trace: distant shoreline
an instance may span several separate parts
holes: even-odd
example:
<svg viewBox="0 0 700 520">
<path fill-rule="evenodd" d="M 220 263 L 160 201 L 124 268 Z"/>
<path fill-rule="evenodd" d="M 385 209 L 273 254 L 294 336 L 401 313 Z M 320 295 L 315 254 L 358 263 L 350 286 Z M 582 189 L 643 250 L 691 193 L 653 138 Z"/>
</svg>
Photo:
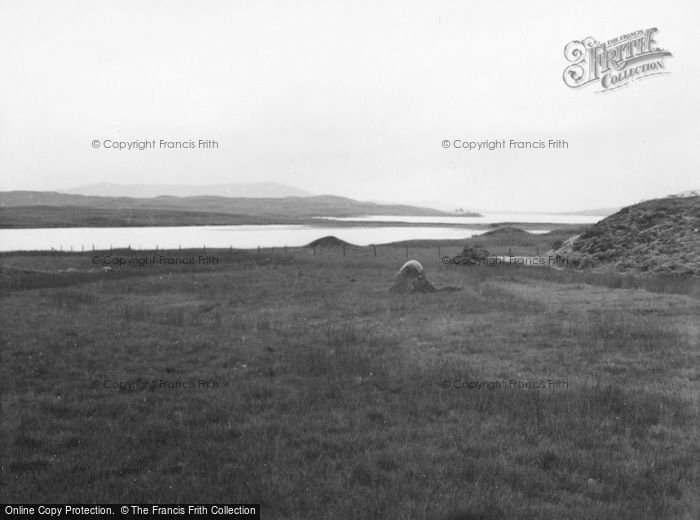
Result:
<svg viewBox="0 0 700 520">
<path fill-rule="evenodd" d="M 227 221 L 217 220 L 213 222 L 202 219 L 195 221 L 182 221 L 169 219 L 152 223 L 144 223 L 141 218 L 137 221 L 126 221 L 119 219 L 97 222 L 93 220 L 67 221 L 56 220 L 48 221 L 35 221 L 25 220 L 6 223 L 0 208 L 0 229 L 56 229 L 79 228 L 125 228 L 192 227 L 263 226 L 283 225 L 306 226 L 316 228 L 393 227 L 421 227 L 456 228 L 488 230 L 507 226 L 533 230 L 552 230 L 569 228 L 584 225 L 560 222 L 540 222 L 536 223 L 520 222 L 472 223 L 460 223 L 381 221 L 346 221 L 319 219 L 262 219 L 255 217 L 241 217 L 233 216 Z"/>
<path fill-rule="evenodd" d="M 53 192 L 0 192 L 0 229 L 23 228 L 116 227 L 148 227 L 254 225 L 281 224 L 320 225 L 313 217 L 320 215 L 339 218 L 356 217 L 364 215 L 430 217 L 450 217 L 456 214 L 432 209 L 405 205 L 392 205 L 363 202 L 347 198 L 327 195 L 306 197 L 258 198 L 208 196 L 139 198 L 71 195 Z M 479 213 L 462 213 L 459 215 L 478 217 Z"/>
</svg>

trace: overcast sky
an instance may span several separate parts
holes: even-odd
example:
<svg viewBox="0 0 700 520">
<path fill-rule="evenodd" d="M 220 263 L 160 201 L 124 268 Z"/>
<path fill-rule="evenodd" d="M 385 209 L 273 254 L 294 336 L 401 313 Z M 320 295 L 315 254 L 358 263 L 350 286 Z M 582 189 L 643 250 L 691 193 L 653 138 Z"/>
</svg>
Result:
<svg viewBox="0 0 700 520">
<path fill-rule="evenodd" d="M 590 2 L 534 1 L 298 1 L 65 1 L 0 0 L 0 189 L 53 190 L 97 182 L 192 184 L 271 181 L 289 184 L 314 193 L 331 193 L 360 199 L 519 211 L 561 211 L 614 206 L 700 187 L 700 72 L 700 7 L 691 0 Z M 642 80 L 611 93 L 596 94 L 594 86 L 576 90 L 563 85 L 564 45 L 589 36 L 603 40 L 648 27 L 659 27 L 656 42 L 674 55 L 665 61 L 671 74 Z M 524 139 L 567 139 L 569 150 L 475 151 L 443 149 L 442 140 Z M 120 150 L 91 147 L 92 140 L 219 140 L 219 150 Z"/>
</svg>

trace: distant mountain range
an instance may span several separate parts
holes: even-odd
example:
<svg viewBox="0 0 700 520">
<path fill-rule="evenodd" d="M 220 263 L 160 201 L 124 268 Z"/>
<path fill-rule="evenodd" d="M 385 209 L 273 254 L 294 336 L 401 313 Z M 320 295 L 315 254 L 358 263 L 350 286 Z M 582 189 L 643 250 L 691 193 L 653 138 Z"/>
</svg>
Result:
<svg viewBox="0 0 700 520">
<path fill-rule="evenodd" d="M 623 207 L 614 207 L 612 208 L 602 208 L 586 210 L 582 210 L 570 212 L 559 212 L 555 214 L 562 215 L 570 215 L 593 216 L 608 216 L 613 214 L 619 211 Z"/>
<path fill-rule="evenodd" d="M 16 191 L 0 192 L 0 228 L 65 227 L 229 225 L 242 224 L 318 224 L 316 217 L 403 216 L 454 216 L 456 213 L 418 206 L 359 201 L 348 198 L 330 195 L 314 195 L 287 185 L 263 182 L 194 186 L 157 184 L 147 185 L 126 185 L 102 183 L 69 189 L 64 192 L 46 191 Z M 558 214 L 583 215 L 608 215 L 616 213 L 616 207 Z M 693 198 L 698 190 L 689 190 L 669 197 L 679 199 Z M 169 193 L 193 193 L 197 195 L 178 196 Z M 477 213 L 461 213 L 462 216 L 481 216 Z M 230 193 L 246 194 L 246 196 L 223 196 Z M 160 195 L 149 197 L 153 192 Z M 112 196 L 105 193 L 120 194 Z M 79 194 L 66 192 L 84 192 Z"/>
<path fill-rule="evenodd" d="M 188 197 L 195 196 L 210 196 L 254 198 L 310 197 L 314 194 L 288 185 L 269 182 L 260 182 L 258 183 L 237 183 L 202 185 L 139 184 L 130 185 L 110 183 L 97 183 L 56 191 L 59 193 L 90 196 L 115 197 L 148 198 L 163 196 Z"/>
<path fill-rule="evenodd" d="M 400 216 L 447 216 L 451 214 L 432 209 L 403 205 L 388 205 L 357 201 L 352 199 L 327 195 L 299 197 L 268 198 L 203 196 L 178 197 L 162 196 L 151 198 L 89 196 L 51 192 L 11 191 L 0 193 L 0 228 L 66 227 L 148 226 L 226 225 L 245 224 L 310 224 L 313 217 L 351 217 L 371 215 Z"/>
<path fill-rule="evenodd" d="M 608 216 L 618 212 L 624 207 L 620 206 L 621 207 L 602 208 L 569 212 L 563 212 L 557 213 L 563 215 L 575 215 L 598 216 Z M 683 198 L 700 196 L 700 190 L 688 190 L 667 196 L 669 198 Z M 659 199 L 650 199 L 654 201 Z"/>
</svg>

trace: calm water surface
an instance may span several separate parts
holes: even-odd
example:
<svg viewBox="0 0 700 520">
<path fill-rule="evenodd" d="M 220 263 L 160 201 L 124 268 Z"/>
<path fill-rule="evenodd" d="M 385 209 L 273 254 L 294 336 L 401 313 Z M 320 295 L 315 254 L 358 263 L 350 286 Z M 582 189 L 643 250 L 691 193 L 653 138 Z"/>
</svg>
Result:
<svg viewBox="0 0 700 520">
<path fill-rule="evenodd" d="M 301 246 L 323 236 L 332 235 L 351 243 L 359 245 L 377 244 L 412 239 L 460 239 L 480 234 L 488 230 L 464 227 L 468 223 L 478 224 L 511 221 L 538 223 L 551 223 L 586 224 L 595 222 L 603 217 L 585 217 L 576 215 L 491 214 L 480 217 L 399 217 L 371 216 L 337 220 L 379 222 L 439 223 L 445 226 L 431 227 L 368 226 L 344 227 L 285 225 L 193 226 L 178 227 L 106 228 L 56 228 L 34 229 L 0 229 L 0 251 L 61 249 L 79 251 L 83 249 L 105 249 L 131 246 L 135 249 L 176 248 L 180 246 L 184 248 L 202 247 L 219 248 L 229 247 L 240 248 Z M 549 230 L 532 230 L 522 227 L 532 233 L 543 233 Z M 463 227 L 454 227 L 458 223 Z"/>
</svg>

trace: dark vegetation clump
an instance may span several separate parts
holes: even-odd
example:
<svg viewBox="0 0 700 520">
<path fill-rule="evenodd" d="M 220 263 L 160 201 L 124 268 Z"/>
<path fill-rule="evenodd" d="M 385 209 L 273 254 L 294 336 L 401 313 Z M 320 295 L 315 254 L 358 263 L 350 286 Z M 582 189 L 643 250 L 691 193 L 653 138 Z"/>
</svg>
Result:
<svg viewBox="0 0 700 520">
<path fill-rule="evenodd" d="M 489 252 L 482 246 L 478 244 L 473 244 L 471 245 L 465 245 L 462 251 L 461 256 L 464 258 L 476 260 L 485 258 L 489 257 Z"/>
</svg>

